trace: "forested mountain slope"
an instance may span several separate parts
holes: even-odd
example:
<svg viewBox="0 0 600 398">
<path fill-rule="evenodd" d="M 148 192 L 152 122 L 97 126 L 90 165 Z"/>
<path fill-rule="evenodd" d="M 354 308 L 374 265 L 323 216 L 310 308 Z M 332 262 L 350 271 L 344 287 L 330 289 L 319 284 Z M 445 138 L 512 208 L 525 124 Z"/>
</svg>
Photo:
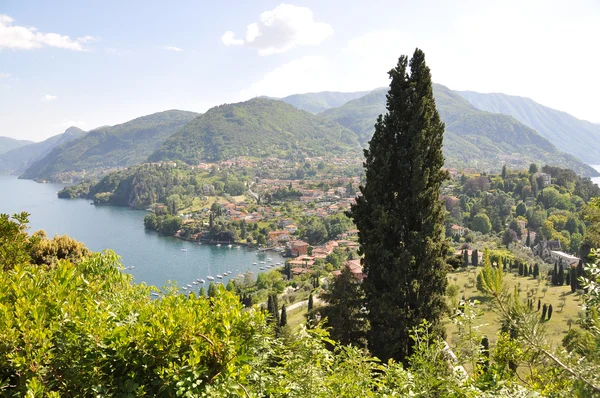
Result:
<svg viewBox="0 0 600 398">
<path fill-rule="evenodd" d="M 263 98 L 257 98 L 241 103 L 227 104 L 212 108 L 202 115 L 196 118 L 162 144 L 155 153 L 150 156 L 149 161 L 172 160 L 181 160 L 189 164 L 217 161 L 239 156 L 271 157 L 342 155 L 358 156 L 360 147 L 354 133 L 338 124 L 316 116 L 280 101 Z"/>
<path fill-rule="evenodd" d="M 486 111 L 508 115 L 513 117 L 525 125 L 534 129 L 541 135 L 548 139 L 557 147 L 563 151 L 571 154 L 589 164 L 597 164 L 600 160 L 600 126 L 590 122 L 578 119 L 567 113 L 544 106 L 528 98 L 496 93 L 484 94 L 471 91 L 461 91 L 457 92 L 470 102 L 475 108 Z"/>
<path fill-rule="evenodd" d="M 64 133 L 53 136 L 41 142 L 29 144 L 9 151 L 0 155 L 0 174 L 19 174 L 26 170 L 27 167 L 45 156 L 56 147 L 79 138 L 86 134 L 86 132 L 76 127 L 69 127 Z"/>
<path fill-rule="evenodd" d="M 570 168 L 578 173 L 586 175 L 597 175 L 596 171 L 573 156 L 560 151 L 548 140 L 535 131 L 509 116 L 482 111 L 477 109 L 455 92 L 442 85 L 433 84 L 437 108 L 446 126 L 444 149 L 447 167 L 467 167 L 479 170 L 498 171 L 503 164 L 516 168 L 522 168 L 533 162 L 543 163 Z M 385 106 L 387 89 L 382 88 L 374 91 L 360 98 L 350 101 L 342 106 L 324 111 L 319 116 L 332 120 L 354 131 L 363 145 L 367 143 L 374 131 L 374 125 L 378 115 L 386 112 Z"/>
<path fill-rule="evenodd" d="M 60 180 L 62 175 L 72 172 L 77 172 L 125 167 L 144 162 L 151 153 L 162 143 L 184 125 L 198 115 L 197 113 L 176 110 L 172 110 L 141 117 L 119 125 L 102 127 L 92 131 L 80 138 L 53 149 L 47 156 L 35 163 L 24 172 L 22 178 L 42 180 Z"/>
</svg>

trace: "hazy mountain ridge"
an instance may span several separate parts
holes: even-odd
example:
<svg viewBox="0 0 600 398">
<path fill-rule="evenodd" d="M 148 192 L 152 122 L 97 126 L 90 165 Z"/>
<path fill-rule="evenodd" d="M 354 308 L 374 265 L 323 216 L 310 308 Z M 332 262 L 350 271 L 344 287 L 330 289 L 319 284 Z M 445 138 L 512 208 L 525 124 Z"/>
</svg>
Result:
<svg viewBox="0 0 600 398">
<path fill-rule="evenodd" d="M 315 114 L 331 108 L 340 106 L 352 100 L 366 95 L 370 91 L 350 92 L 344 92 L 324 91 L 315 93 L 295 94 L 280 98 L 268 98 L 271 99 L 276 99 L 285 102 L 298 108 L 309 112 Z"/>
<path fill-rule="evenodd" d="M 160 147 L 149 159 L 150 161 L 171 160 L 181 160 L 189 164 L 222 160 L 238 156 L 272 157 L 303 156 L 322 156 L 334 154 L 343 155 L 350 153 L 357 156 L 360 152 L 360 146 L 354 133 L 338 124 L 318 117 L 308 112 L 296 108 L 281 101 L 262 98 L 257 98 L 241 103 L 220 105 L 209 110 L 204 114 L 196 118 L 163 143 Z"/>
<path fill-rule="evenodd" d="M 32 165 L 23 173 L 22 178 L 41 180 L 60 180 L 60 174 L 125 167 L 144 162 L 147 158 L 160 144 L 184 125 L 198 115 L 197 113 L 175 110 L 171 110 L 140 117 L 122 124 L 95 129 L 82 137 L 59 146 L 55 148 L 46 156 Z"/>
<path fill-rule="evenodd" d="M 504 164 L 513 167 L 525 167 L 531 162 L 552 164 L 570 168 L 581 174 L 588 175 L 599 175 L 596 171 L 571 155 L 560 152 L 553 144 L 535 131 L 509 116 L 478 110 L 459 94 L 439 84 L 434 84 L 433 88 L 439 113 L 446 126 L 446 134 L 444 144 L 444 153 L 446 157 L 446 165 L 450 167 L 467 167 L 479 170 L 497 171 Z M 374 131 L 374 125 L 379 114 L 385 114 L 387 88 L 377 89 L 362 97 L 351 101 L 337 108 L 333 108 L 320 113 L 319 116 L 335 121 L 354 131 L 363 145 L 367 143 Z"/>
<path fill-rule="evenodd" d="M 577 157 L 583 161 L 590 164 L 600 163 L 600 125 L 578 119 L 568 113 L 550 108 L 540 104 L 528 98 L 497 93 L 484 94 L 472 91 L 456 91 L 472 104 L 475 108 L 486 111 L 508 115 L 513 117 L 525 125 L 534 129 L 560 149 Z"/>
<path fill-rule="evenodd" d="M 25 140 L 19 140 L 9 137 L 0 136 L 0 154 L 2 154 L 14 149 L 27 145 L 34 143 L 33 141 Z"/>
<path fill-rule="evenodd" d="M 34 143 L 17 148 L 0 155 L 0 174 L 19 174 L 26 170 L 27 167 L 46 156 L 54 148 L 61 145 L 81 137 L 87 133 L 76 127 L 69 127 L 64 133 L 53 136 L 41 142 Z"/>
</svg>

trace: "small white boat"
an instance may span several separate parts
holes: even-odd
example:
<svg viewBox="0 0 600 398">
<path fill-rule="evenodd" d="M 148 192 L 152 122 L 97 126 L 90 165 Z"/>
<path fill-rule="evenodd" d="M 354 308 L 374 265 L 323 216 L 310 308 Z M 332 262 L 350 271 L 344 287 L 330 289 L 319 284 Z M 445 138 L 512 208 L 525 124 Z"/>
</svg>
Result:
<svg viewBox="0 0 600 398">
<path fill-rule="evenodd" d="M 234 248 L 239 249 L 240 249 L 240 246 L 237 246 Z"/>
<path fill-rule="evenodd" d="M 153 296 L 159 296 L 159 293 L 153 292 L 150 294 Z"/>
<path fill-rule="evenodd" d="M 265 261 L 260 261 L 260 264 L 265 264 Z"/>
<path fill-rule="evenodd" d="M 222 275 L 218 274 L 215 276 L 219 279 L 222 279 L 224 277 Z"/>
<path fill-rule="evenodd" d="M 190 284 L 185 285 L 189 288 L 190 288 L 194 287 Z"/>
<path fill-rule="evenodd" d="M 225 272 L 224 271 L 223 276 L 227 276 L 228 274 L 229 273 Z"/>
<path fill-rule="evenodd" d="M 187 249 L 183 248 L 179 250 L 182 250 L 180 251 L 187 252 Z"/>
<path fill-rule="evenodd" d="M 213 276 L 207 276 L 207 280 L 211 281 L 215 279 L 214 278 Z"/>
<path fill-rule="evenodd" d="M 205 281 L 204 279 L 200 279 L 199 281 L 202 285 L 203 283 L 204 285 Z"/>
<path fill-rule="evenodd" d="M 198 285 L 200 283 L 198 281 L 194 281 L 192 282 L 194 285 Z"/>
<path fill-rule="evenodd" d="M 219 243 L 215 245 L 218 247 L 219 247 L 222 245 Z"/>
<path fill-rule="evenodd" d="M 265 267 L 260 267 L 260 270 L 265 270 Z"/>
<path fill-rule="evenodd" d="M 255 262 L 251 265 L 257 265 L 257 263 Z"/>
<path fill-rule="evenodd" d="M 187 287 L 183 286 L 185 287 L 182 287 L 183 290 L 187 290 Z"/>
<path fill-rule="evenodd" d="M 230 244 L 229 243 L 228 248 L 232 248 L 233 246 L 234 245 Z"/>
<path fill-rule="evenodd" d="M 269 262 L 273 261 L 271 258 L 267 258 L 267 261 L 271 261 Z"/>
<path fill-rule="evenodd" d="M 271 268 L 272 266 L 273 265 L 269 264 L 268 263 L 267 268 Z"/>
</svg>

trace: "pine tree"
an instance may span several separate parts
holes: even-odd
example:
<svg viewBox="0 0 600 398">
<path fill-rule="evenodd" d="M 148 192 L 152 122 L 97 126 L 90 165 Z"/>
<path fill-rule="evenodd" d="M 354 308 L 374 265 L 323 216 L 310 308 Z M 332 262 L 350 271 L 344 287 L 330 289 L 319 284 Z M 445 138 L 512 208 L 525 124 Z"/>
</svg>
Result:
<svg viewBox="0 0 600 398">
<path fill-rule="evenodd" d="M 407 56 L 401 56 L 396 67 L 388 73 L 392 79 L 387 97 L 387 114 L 378 118 L 369 148 L 365 152 L 366 185 L 361 188 L 362 195 L 353 206 L 350 214 L 357 225 L 367 278 L 363 281 L 371 327 L 369 345 L 374 355 L 385 361 L 389 358 L 405 361 L 412 352 L 411 330 L 425 320 L 430 321 L 435 334 L 443 337 L 444 331 L 441 322 L 446 306 L 444 296 L 447 283 L 444 258 L 448 246 L 444 236 L 444 213 L 439 199 L 441 183 L 449 176 L 442 168 L 444 161 L 442 150 L 444 126 L 436 109 L 429 69 L 426 65 L 423 51 L 416 49 L 410 63 L 410 75 L 407 69 L 409 63 Z"/>
<path fill-rule="evenodd" d="M 519 276 L 523 276 L 524 274 L 524 268 L 523 263 L 519 262 L 518 267 L 518 272 Z"/>
<path fill-rule="evenodd" d="M 202 286 L 199 291 L 199 296 L 202 297 L 206 297 L 206 291 L 204 287 L 205 286 Z"/>
<path fill-rule="evenodd" d="M 530 232 L 528 229 L 526 241 L 525 245 L 528 247 L 531 247 L 531 241 Z"/>
<path fill-rule="evenodd" d="M 468 267 L 469 263 L 469 259 L 468 252 L 465 248 L 465 250 L 463 250 L 463 267 Z"/>
<path fill-rule="evenodd" d="M 503 180 L 506 179 L 507 171 L 506 165 L 503 165 L 501 173 L 501 176 Z"/>
<path fill-rule="evenodd" d="M 309 312 L 313 310 L 314 303 L 313 302 L 313 296 L 312 292 L 310 292 L 308 300 L 308 310 Z"/>
<path fill-rule="evenodd" d="M 489 342 L 488 337 L 484 336 L 481 341 L 481 357 L 480 364 L 482 372 L 485 373 L 488 371 L 489 367 L 490 354 L 489 347 Z"/>
<path fill-rule="evenodd" d="M 235 292 L 235 286 L 232 280 L 229 280 L 226 286 L 226 290 L 231 292 Z"/>
<path fill-rule="evenodd" d="M 548 307 L 548 316 L 547 320 L 550 320 L 552 315 L 553 309 L 551 303 Z"/>
<path fill-rule="evenodd" d="M 533 272 L 533 274 L 534 278 L 538 278 L 539 274 L 539 266 L 536 262 L 534 265 Z"/>
<path fill-rule="evenodd" d="M 279 324 L 280 327 L 283 327 L 287 326 L 287 313 L 285 304 L 283 304 L 281 310 L 281 318 Z"/>
</svg>

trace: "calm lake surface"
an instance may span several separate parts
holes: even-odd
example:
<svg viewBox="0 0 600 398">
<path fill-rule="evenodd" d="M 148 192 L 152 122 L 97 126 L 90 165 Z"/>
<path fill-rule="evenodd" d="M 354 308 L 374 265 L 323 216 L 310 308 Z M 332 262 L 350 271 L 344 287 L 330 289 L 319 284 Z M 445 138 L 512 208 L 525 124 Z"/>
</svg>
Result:
<svg viewBox="0 0 600 398">
<path fill-rule="evenodd" d="M 146 212 L 117 207 L 90 205 L 90 201 L 81 199 L 74 200 L 58 199 L 56 194 L 65 185 L 57 184 L 41 184 L 28 180 L 21 180 L 11 176 L 0 176 L 0 213 L 12 214 L 23 211 L 30 213 L 30 233 L 43 228 L 49 237 L 56 235 L 68 235 L 84 243 L 93 251 L 111 249 L 121 256 L 124 266 L 133 268 L 126 271 L 133 275 L 135 282 L 145 282 L 150 285 L 165 286 L 169 280 L 175 281 L 183 287 L 199 278 L 206 280 L 205 289 L 208 284 L 207 276 L 232 271 L 233 274 L 222 278 L 223 283 L 239 274 L 250 270 L 257 274 L 262 261 L 269 263 L 283 262 L 283 258 L 277 253 L 260 253 L 243 247 L 230 249 L 226 245 L 219 247 L 188 242 L 173 238 L 160 236 L 153 232 L 146 231 L 143 226 L 143 219 Z M 203 285 L 193 285 L 193 290 L 197 290 Z"/>
</svg>

